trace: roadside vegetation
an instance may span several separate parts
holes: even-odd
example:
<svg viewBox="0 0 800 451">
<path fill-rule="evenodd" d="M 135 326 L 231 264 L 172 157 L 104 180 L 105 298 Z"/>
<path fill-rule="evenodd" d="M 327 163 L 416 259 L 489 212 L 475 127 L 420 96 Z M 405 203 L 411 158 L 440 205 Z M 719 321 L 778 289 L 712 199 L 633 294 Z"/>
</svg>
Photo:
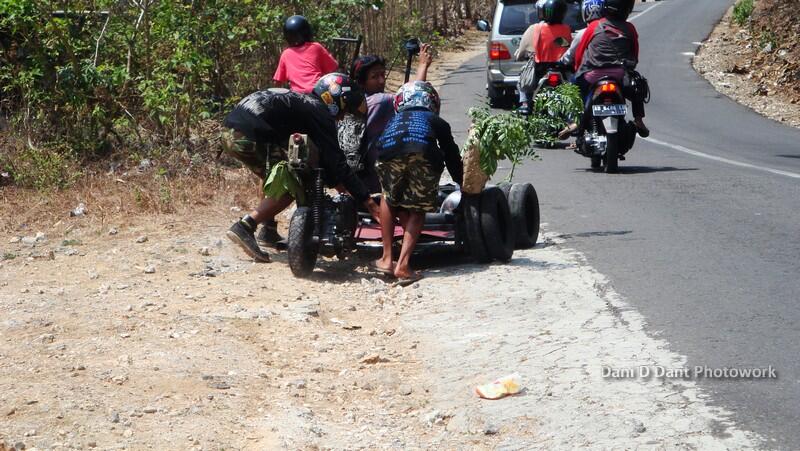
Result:
<svg viewBox="0 0 800 451">
<path fill-rule="evenodd" d="M 750 18 L 754 9 L 754 0 L 738 0 L 734 7 L 733 13 L 733 17 L 736 23 L 741 26 L 746 24 Z"/>
<path fill-rule="evenodd" d="M 441 45 L 450 37 L 460 34 L 474 17 L 485 16 L 492 3 L 488 0 L 359 0 L 236 2 L 217 0 L 84 0 L 78 1 L 28 0 L 0 0 L 0 174 L 0 184 L 51 191 L 65 188 L 96 172 L 112 173 L 140 168 L 141 162 L 153 162 L 156 198 L 168 198 L 170 179 L 177 174 L 210 170 L 203 164 L 215 155 L 220 119 L 242 95 L 271 85 L 271 77 L 284 44 L 281 30 L 284 18 L 297 13 L 305 14 L 315 26 L 316 39 L 324 43 L 342 63 L 348 61 L 353 48 L 335 44 L 332 38 L 364 36 L 363 51 L 380 53 L 401 66 L 399 42 L 404 36 L 415 36 Z M 143 202 L 153 193 L 140 193 Z"/>
<path fill-rule="evenodd" d="M 740 0 L 734 7 L 734 21 L 740 28 L 740 34 L 748 44 L 738 50 L 742 52 L 734 71 L 745 75 L 758 82 L 759 88 L 754 94 L 759 96 L 778 95 L 784 100 L 793 104 L 800 104 L 800 23 L 792 16 L 798 4 L 795 0 Z"/>
</svg>

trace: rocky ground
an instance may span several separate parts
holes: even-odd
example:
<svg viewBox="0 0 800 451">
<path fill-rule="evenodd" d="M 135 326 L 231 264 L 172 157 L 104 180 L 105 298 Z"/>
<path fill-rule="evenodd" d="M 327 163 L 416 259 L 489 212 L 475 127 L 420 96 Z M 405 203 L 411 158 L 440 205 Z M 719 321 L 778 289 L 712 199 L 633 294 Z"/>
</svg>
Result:
<svg viewBox="0 0 800 451">
<path fill-rule="evenodd" d="M 796 7 L 785 1 L 763 1 L 758 3 L 752 22 L 741 27 L 732 21 L 732 8 L 702 45 L 693 60 L 694 67 L 702 75 L 720 92 L 763 115 L 779 122 L 800 128 L 800 67 L 797 59 L 800 48 L 798 41 L 797 25 L 791 15 L 783 10 Z"/>
</svg>

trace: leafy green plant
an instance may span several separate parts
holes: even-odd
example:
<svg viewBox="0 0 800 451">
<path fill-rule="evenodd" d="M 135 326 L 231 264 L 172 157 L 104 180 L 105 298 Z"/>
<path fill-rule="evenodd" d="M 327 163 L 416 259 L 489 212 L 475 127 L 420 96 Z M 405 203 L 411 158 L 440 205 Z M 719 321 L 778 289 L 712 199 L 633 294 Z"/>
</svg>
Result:
<svg viewBox="0 0 800 451">
<path fill-rule="evenodd" d="M 480 157 L 480 166 L 482 171 L 490 177 L 495 173 L 500 160 L 511 160 L 512 168 L 527 158 L 533 158 L 537 156 L 534 145 L 538 140 L 548 140 L 546 133 L 540 127 L 540 122 L 536 120 L 529 120 L 523 116 L 512 113 L 504 113 L 492 115 L 487 108 L 472 108 L 469 112 L 472 122 L 472 133 L 464 148 L 468 149 L 477 145 Z"/>
<path fill-rule="evenodd" d="M 553 90 L 546 90 L 538 94 L 535 100 L 536 112 L 528 117 L 513 113 L 503 113 L 492 115 L 487 108 L 472 108 L 469 113 L 472 120 L 473 132 L 465 146 L 465 150 L 477 144 L 480 156 L 480 166 L 484 173 L 490 177 L 496 172 L 499 160 L 509 160 L 513 166 L 507 180 L 512 178 L 517 165 L 526 159 L 535 159 L 539 157 L 535 149 L 535 145 L 548 145 L 555 142 L 555 134 L 570 122 L 579 118 L 583 108 L 579 89 L 575 85 L 564 84 Z"/>
<path fill-rule="evenodd" d="M 581 116 L 583 109 L 583 104 L 578 86 L 570 83 L 564 83 L 553 89 L 548 89 L 540 91 L 535 98 L 534 109 L 541 116 L 543 115 L 553 120 L 549 124 L 550 130 L 555 133 L 561 130 L 569 123 L 578 120 Z"/>
<path fill-rule="evenodd" d="M 745 25 L 751 16 L 754 9 L 754 0 L 738 0 L 734 7 L 733 12 L 733 18 L 736 23 L 740 26 Z"/>
<path fill-rule="evenodd" d="M 281 161 L 273 167 L 263 186 L 264 196 L 276 199 L 288 194 L 293 197 L 301 204 L 305 202 L 305 193 L 301 182 L 289 167 L 287 161 Z"/>
</svg>

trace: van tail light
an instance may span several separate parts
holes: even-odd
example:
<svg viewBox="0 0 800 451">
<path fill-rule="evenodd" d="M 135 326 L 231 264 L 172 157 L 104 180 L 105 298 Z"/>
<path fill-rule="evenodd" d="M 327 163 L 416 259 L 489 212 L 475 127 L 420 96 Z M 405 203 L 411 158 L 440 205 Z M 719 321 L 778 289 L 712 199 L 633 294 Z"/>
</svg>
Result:
<svg viewBox="0 0 800 451">
<path fill-rule="evenodd" d="M 511 59 L 511 55 L 506 45 L 501 43 L 493 42 L 490 47 L 489 54 L 490 60 L 506 60 Z"/>
<path fill-rule="evenodd" d="M 550 73 L 548 76 L 547 84 L 548 82 L 549 86 L 553 87 L 557 87 L 561 80 L 561 76 L 559 74 L 555 73 Z"/>
</svg>

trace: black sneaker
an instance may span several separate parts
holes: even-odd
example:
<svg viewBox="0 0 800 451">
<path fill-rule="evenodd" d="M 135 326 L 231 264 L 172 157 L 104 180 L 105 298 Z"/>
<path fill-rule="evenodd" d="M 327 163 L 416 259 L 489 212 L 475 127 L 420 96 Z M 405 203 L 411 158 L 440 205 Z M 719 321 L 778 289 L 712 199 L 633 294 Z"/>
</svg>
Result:
<svg viewBox="0 0 800 451">
<path fill-rule="evenodd" d="M 266 263 L 270 262 L 269 254 L 261 250 L 258 245 L 254 236 L 254 233 L 246 228 L 239 220 L 226 232 L 227 237 L 240 246 L 244 252 L 258 262 Z"/>
<path fill-rule="evenodd" d="M 273 222 L 263 224 L 258 232 L 256 239 L 258 245 L 262 248 L 267 248 L 271 247 L 280 250 L 285 250 L 287 246 L 286 240 L 280 236 L 277 230 L 277 223 Z"/>
</svg>

